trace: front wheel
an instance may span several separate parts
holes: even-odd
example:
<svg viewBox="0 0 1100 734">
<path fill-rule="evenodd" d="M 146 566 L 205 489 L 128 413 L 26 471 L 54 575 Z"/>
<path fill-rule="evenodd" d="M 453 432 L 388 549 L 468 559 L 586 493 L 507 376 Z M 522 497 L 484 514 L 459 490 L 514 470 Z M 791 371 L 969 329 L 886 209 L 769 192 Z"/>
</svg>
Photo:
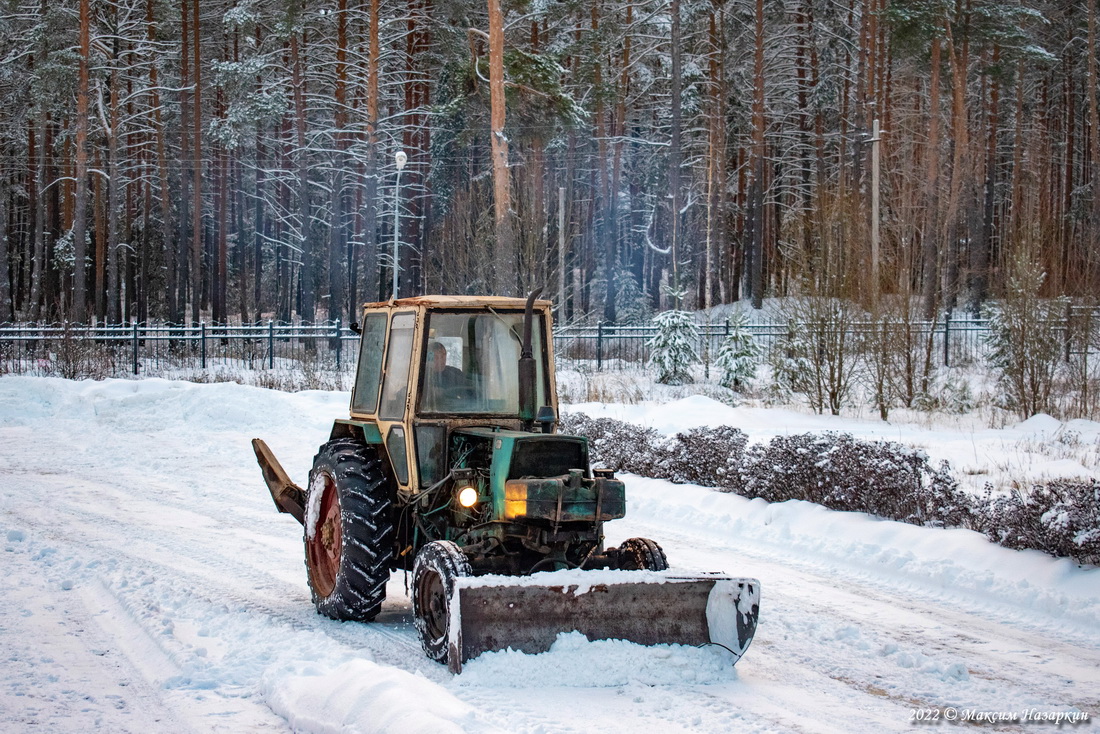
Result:
<svg viewBox="0 0 1100 734">
<path fill-rule="evenodd" d="M 446 662 L 448 650 L 451 605 L 455 603 L 454 596 L 455 579 L 473 574 L 467 558 L 456 544 L 450 541 L 434 541 L 423 546 L 417 555 L 414 563 L 412 585 L 412 601 L 414 620 L 424 652 L 430 658 L 439 662 Z"/>
<path fill-rule="evenodd" d="M 648 538 L 630 538 L 623 542 L 618 549 L 619 569 L 624 570 L 641 570 L 660 571 L 667 570 L 669 566 L 664 552 L 660 545 Z"/>
<path fill-rule="evenodd" d="M 305 545 L 308 579 L 314 603 L 319 613 L 340 620 L 370 621 L 378 614 L 385 596 L 385 585 L 390 575 L 394 531 L 391 513 L 393 487 L 377 453 L 350 439 L 335 439 L 321 446 L 315 458 L 306 499 Z"/>
</svg>

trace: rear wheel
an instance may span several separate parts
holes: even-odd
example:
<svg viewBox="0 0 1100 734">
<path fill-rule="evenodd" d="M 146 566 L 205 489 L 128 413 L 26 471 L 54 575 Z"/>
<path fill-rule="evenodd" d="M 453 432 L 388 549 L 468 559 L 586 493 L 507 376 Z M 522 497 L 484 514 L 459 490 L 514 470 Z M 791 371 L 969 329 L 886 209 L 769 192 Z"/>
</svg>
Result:
<svg viewBox="0 0 1100 734">
<path fill-rule="evenodd" d="M 619 569 L 624 570 L 641 570 L 660 571 L 667 570 L 669 566 L 664 552 L 660 545 L 654 541 L 647 538 L 630 538 L 623 542 L 618 549 Z"/>
<path fill-rule="evenodd" d="M 308 579 L 317 612 L 335 619 L 369 621 L 378 614 L 385 596 L 385 585 L 389 578 L 393 550 L 392 487 L 379 456 L 354 439 L 335 439 L 322 445 L 314 460 L 306 501 L 305 544 Z"/>
<path fill-rule="evenodd" d="M 467 558 L 455 543 L 448 541 L 434 541 L 425 545 L 417 554 L 413 569 L 412 598 L 414 621 L 425 653 L 435 661 L 446 662 L 448 649 L 450 614 L 456 578 L 471 575 L 472 571 Z"/>
</svg>

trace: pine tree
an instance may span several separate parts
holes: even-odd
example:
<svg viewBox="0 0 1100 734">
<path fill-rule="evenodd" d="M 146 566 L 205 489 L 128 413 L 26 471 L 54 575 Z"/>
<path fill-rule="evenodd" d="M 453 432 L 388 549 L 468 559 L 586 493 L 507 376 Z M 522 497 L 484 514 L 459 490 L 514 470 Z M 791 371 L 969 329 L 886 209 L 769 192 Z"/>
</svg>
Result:
<svg viewBox="0 0 1100 734">
<path fill-rule="evenodd" d="M 690 312 L 678 310 L 670 310 L 657 315 L 653 321 L 659 332 L 647 343 L 651 351 L 649 362 L 649 366 L 657 371 L 657 381 L 663 384 L 676 385 L 688 384 L 694 381 L 689 372 L 691 365 L 700 362 L 692 343 L 699 337 Z"/>
<path fill-rule="evenodd" d="M 762 350 L 748 330 L 748 317 L 743 313 L 739 313 L 730 319 L 730 332 L 721 345 L 716 360 L 716 366 L 721 371 L 720 385 L 738 392 L 753 380 L 757 367 L 761 360 Z"/>
</svg>

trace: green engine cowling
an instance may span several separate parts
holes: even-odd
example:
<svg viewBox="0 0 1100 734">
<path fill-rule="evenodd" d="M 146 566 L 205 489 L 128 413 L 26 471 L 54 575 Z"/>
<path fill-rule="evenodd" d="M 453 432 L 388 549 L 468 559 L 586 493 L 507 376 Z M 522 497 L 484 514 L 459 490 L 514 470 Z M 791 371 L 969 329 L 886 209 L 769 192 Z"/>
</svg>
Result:
<svg viewBox="0 0 1100 734">
<path fill-rule="evenodd" d="M 458 470 L 480 467 L 479 491 L 489 502 L 490 517 L 481 519 L 501 523 L 529 523 L 558 525 L 575 523 L 594 525 L 625 516 L 625 484 L 607 472 L 589 470 L 587 441 L 584 437 L 479 428 L 464 428 L 452 434 L 452 457 L 460 457 L 455 465 Z"/>
</svg>

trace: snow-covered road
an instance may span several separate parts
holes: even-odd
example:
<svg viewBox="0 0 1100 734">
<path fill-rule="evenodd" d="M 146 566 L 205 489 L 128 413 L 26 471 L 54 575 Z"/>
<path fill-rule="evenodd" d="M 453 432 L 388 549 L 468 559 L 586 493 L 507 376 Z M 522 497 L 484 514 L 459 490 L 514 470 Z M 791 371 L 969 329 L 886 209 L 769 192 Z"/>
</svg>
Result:
<svg viewBox="0 0 1100 734">
<path fill-rule="evenodd" d="M 876 732 L 909 730 L 914 711 L 1009 714 L 1100 711 L 1100 572 L 1029 552 L 1008 552 L 967 531 L 922 529 L 792 502 L 776 505 L 628 476 L 629 518 L 608 525 L 610 543 L 639 534 L 662 542 L 674 568 L 753 576 L 763 581 L 762 613 L 756 640 L 735 669 L 721 650 L 587 642 L 565 635 L 552 652 L 538 656 L 498 653 L 481 656 L 455 678 L 420 654 L 401 574 L 393 577 L 385 610 L 375 624 L 337 623 L 314 614 L 305 582 L 300 526 L 274 511 L 247 440 L 262 435 L 299 483 L 335 418 L 346 413 L 347 394 L 287 394 L 230 384 L 202 385 L 154 380 L 73 383 L 55 379 L 4 377 L 0 390 L 0 731 L 40 731 L 577 732 Z M 1019 725 L 1004 722 L 989 729 L 1017 730 Z"/>
</svg>

